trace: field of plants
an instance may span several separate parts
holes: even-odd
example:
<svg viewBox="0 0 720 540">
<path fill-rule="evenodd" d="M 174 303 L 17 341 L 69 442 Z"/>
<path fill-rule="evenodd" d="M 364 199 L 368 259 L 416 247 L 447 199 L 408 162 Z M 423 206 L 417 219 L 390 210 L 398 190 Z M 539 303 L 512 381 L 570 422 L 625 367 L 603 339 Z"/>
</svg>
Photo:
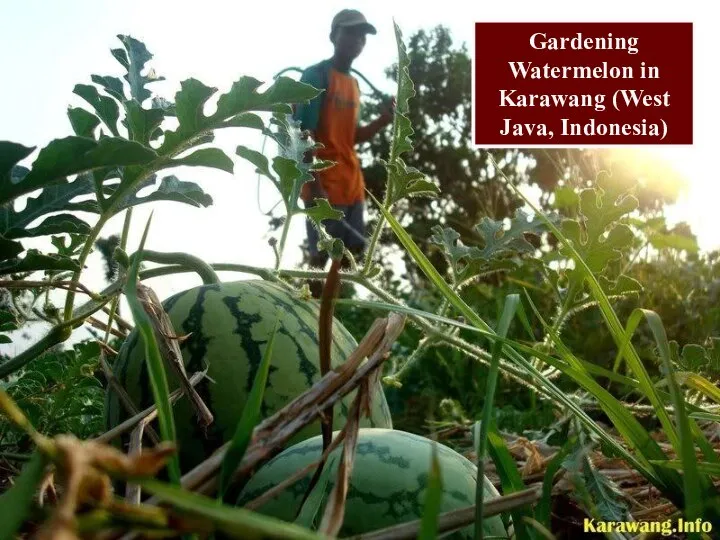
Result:
<svg viewBox="0 0 720 540">
<path fill-rule="evenodd" d="M 436 181 L 447 144 L 412 114 L 415 101 L 427 104 L 438 65 L 468 67 L 458 52 L 437 63 L 415 61 L 429 39 L 447 45 L 447 35 L 419 33 L 406 44 L 397 25 L 396 108 L 391 134 L 375 149 L 384 152 L 368 171 L 368 206 L 374 223 L 362 261 L 326 233 L 322 221 L 339 215 L 326 201 L 306 210 L 298 201 L 301 187 L 330 162 L 304 163 L 303 156 L 313 145 L 290 119 L 291 105 L 313 98 L 319 90 L 283 76 L 267 84 L 242 76 L 225 94 L 193 78 L 183 81 L 172 102 L 151 92 L 156 76 L 146 44 L 126 35 L 112 52 L 121 75 L 96 75 L 73 90 L 87 105 L 67 109 L 73 133 L 41 148 L 28 168 L 19 164 L 37 149 L 0 140 L 0 346 L 14 343 L 39 320 L 51 329 L 13 357 L 0 351 L 0 538 L 360 538 L 364 539 L 459 538 L 714 538 L 720 527 L 720 387 L 720 267 L 717 253 L 700 253 L 690 230 L 667 227 L 658 197 L 609 169 L 580 175 L 573 165 L 554 158 L 554 182 L 546 183 L 548 161 L 529 171 L 548 193 L 538 201 L 528 198 L 513 177 L 514 151 L 483 153 L 483 183 Z M 234 172 L 235 161 L 212 143 L 218 130 L 254 130 L 276 143 L 277 156 L 237 145 L 236 158 L 249 161 L 283 201 L 273 268 L 205 261 L 190 253 L 165 252 L 148 219 L 140 245 L 131 245 L 129 233 L 135 206 L 171 201 L 209 212 L 213 194 L 172 174 L 181 165 Z M 281 267 L 291 220 L 312 220 L 332 261 L 330 270 Z M 203 284 L 159 300 L 152 283 L 180 273 L 195 273 Z M 108 286 L 96 291 L 83 284 L 92 251 L 102 251 L 108 265 Z M 124 219 L 123 233 L 113 241 L 105 237 L 107 222 L 117 215 Z M 310 297 L 308 280 L 324 280 L 322 298 Z M 255 276 L 250 280 L 220 281 L 218 272 Z M 89 329 L 93 338 L 67 345 L 72 336 Z M 466 170 L 478 166 L 477 156 L 461 154 Z M 51 249 L 28 248 L 43 239 Z"/>
</svg>

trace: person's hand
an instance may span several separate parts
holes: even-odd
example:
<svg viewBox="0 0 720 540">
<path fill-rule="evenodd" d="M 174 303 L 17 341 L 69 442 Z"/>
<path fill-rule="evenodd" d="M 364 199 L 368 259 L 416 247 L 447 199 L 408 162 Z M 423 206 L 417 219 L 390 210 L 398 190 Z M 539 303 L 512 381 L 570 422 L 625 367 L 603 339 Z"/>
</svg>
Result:
<svg viewBox="0 0 720 540">
<path fill-rule="evenodd" d="M 384 109 L 383 109 L 379 118 L 380 123 L 384 126 L 388 125 L 393 121 L 396 104 L 395 97 L 392 97 L 385 105 Z"/>
</svg>

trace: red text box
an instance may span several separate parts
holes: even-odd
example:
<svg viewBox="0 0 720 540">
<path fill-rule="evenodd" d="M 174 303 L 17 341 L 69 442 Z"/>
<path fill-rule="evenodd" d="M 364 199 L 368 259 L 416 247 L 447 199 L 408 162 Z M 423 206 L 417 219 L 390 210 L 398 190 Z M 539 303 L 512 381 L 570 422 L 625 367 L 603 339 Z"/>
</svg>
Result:
<svg viewBox="0 0 720 540">
<path fill-rule="evenodd" d="M 674 144 L 693 144 L 692 74 L 692 23 L 583 23 L 476 23 L 475 36 L 473 118 L 474 144 L 485 147 Z"/>
</svg>

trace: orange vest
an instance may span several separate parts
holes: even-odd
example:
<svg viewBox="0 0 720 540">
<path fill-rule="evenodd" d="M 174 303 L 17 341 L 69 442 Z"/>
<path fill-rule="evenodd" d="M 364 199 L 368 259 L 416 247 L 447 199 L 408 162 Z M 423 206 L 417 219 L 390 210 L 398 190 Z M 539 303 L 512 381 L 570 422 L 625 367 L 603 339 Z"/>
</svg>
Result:
<svg viewBox="0 0 720 540">
<path fill-rule="evenodd" d="M 352 76 L 330 67 L 328 73 L 328 88 L 322 96 L 322 103 L 314 138 L 325 146 L 317 151 L 317 159 L 334 161 L 336 164 L 325 170 L 313 173 L 316 179 L 328 193 L 329 202 L 334 205 L 350 205 L 364 200 L 365 185 L 359 161 L 355 151 L 355 139 L 359 113 L 360 97 L 357 82 Z M 310 199 L 310 184 L 304 184 L 301 197 L 306 201 Z"/>
</svg>

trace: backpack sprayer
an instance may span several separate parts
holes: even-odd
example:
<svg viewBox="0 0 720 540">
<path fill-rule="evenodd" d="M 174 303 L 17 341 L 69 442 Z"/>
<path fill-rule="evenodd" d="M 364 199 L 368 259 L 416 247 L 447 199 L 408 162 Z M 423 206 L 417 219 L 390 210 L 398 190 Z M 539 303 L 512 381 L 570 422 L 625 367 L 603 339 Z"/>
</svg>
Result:
<svg viewBox="0 0 720 540">
<path fill-rule="evenodd" d="M 353 74 L 358 76 L 371 90 L 370 94 L 381 101 L 390 100 L 390 96 L 382 92 L 369 81 L 362 73 L 352 67 L 350 70 Z M 258 210 L 264 215 L 269 217 L 281 201 L 279 201 L 266 212 L 262 211 L 260 203 L 260 187 L 261 173 L 257 174 L 257 189 L 256 194 Z M 275 74 L 272 78 L 275 80 L 286 72 L 293 71 L 301 73 L 305 70 L 299 67 L 292 66 L 284 69 Z M 364 240 L 362 235 L 343 220 L 339 222 L 347 229 L 360 238 Z M 265 147 L 268 136 L 265 134 L 260 152 L 264 155 Z"/>
</svg>

